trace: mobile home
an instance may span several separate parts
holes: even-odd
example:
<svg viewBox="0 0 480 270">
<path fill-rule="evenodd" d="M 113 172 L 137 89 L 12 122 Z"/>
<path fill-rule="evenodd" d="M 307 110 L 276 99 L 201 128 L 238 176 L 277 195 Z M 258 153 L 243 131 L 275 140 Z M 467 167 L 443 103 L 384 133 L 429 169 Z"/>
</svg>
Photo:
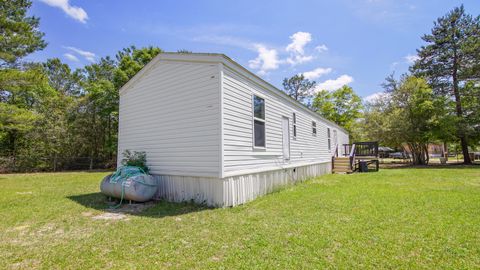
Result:
<svg viewBox="0 0 480 270">
<path fill-rule="evenodd" d="M 331 172 L 331 164 L 333 155 L 342 155 L 343 148 L 337 146 L 348 143 L 348 134 L 343 128 L 323 118 L 223 54 L 177 53 L 162 53 L 157 56 L 124 86 L 120 90 L 118 157 L 119 163 L 124 150 L 145 151 L 147 155 L 147 164 L 159 185 L 157 197 L 172 201 L 192 201 L 218 207 L 233 206 L 244 203 L 284 185 Z"/>
</svg>

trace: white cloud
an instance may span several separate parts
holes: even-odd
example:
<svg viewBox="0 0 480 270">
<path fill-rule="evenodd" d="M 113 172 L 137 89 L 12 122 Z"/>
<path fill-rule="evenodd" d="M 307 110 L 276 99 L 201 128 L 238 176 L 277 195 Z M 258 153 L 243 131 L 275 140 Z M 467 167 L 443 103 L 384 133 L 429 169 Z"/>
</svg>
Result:
<svg viewBox="0 0 480 270">
<path fill-rule="evenodd" d="M 310 41 L 311 43 L 312 38 L 311 34 L 307 32 L 297 32 L 290 36 L 291 42 L 292 43 L 288 44 L 285 50 L 291 54 L 286 61 L 291 64 L 295 65 L 311 61 L 313 58 L 313 56 L 305 55 L 305 47 Z"/>
<path fill-rule="evenodd" d="M 295 65 L 305 63 L 310 61 L 313 60 L 313 56 L 309 56 L 295 55 L 296 56 L 289 57 L 287 58 L 286 62 L 292 65 Z"/>
<path fill-rule="evenodd" d="M 410 54 L 404 57 L 405 61 L 409 64 L 414 64 L 419 58 L 419 56 L 417 55 L 412 55 Z"/>
<path fill-rule="evenodd" d="M 303 74 L 305 78 L 310 80 L 314 80 L 324 75 L 329 74 L 332 70 L 332 68 L 316 68 L 316 69 L 309 71 L 303 73 Z"/>
<path fill-rule="evenodd" d="M 258 74 L 263 75 L 267 74 L 270 71 L 278 69 L 282 65 L 288 64 L 293 66 L 311 61 L 316 57 L 306 52 L 307 45 L 312 41 L 312 35 L 307 32 L 296 32 L 289 37 L 291 41 L 286 47 L 272 47 L 268 48 L 265 44 L 257 43 L 252 46 L 252 42 L 228 36 L 204 36 L 200 38 L 197 38 L 197 40 L 237 46 L 252 50 L 258 53 L 257 57 L 254 59 L 249 61 L 249 67 L 258 70 Z M 332 71 L 329 69 L 325 69 L 325 70 L 317 69 L 315 73 L 311 73 L 315 71 L 306 72 L 306 76 L 312 78 L 317 78 Z M 316 47 L 314 51 L 323 52 L 328 50 L 326 45 L 323 44 Z"/>
<path fill-rule="evenodd" d="M 374 93 L 363 98 L 364 101 L 367 102 L 372 102 L 378 100 L 378 99 L 383 97 L 385 96 L 385 92 L 377 92 L 375 93 Z"/>
<path fill-rule="evenodd" d="M 288 52 L 292 52 L 300 54 L 304 54 L 304 49 L 305 45 L 309 43 L 312 39 L 311 34 L 307 32 L 298 32 L 293 34 L 290 38 L 292 41 L 286 48 L 287 53 Z"/>
<path fill-rule="evenodd" d="M 87 19 L 88 19 L 88 15 L 84 9 L 80 7 L 74 6 L 72 6 L 69 2 L 69 0 L 39 0 L 50 6 L 59 8 L 63 10 L 67 15 L 76 20 L 82 23 L 86 23 Z"/>
<path fill-rule="evenodd" d="M 340 88 L 343 86 L 353 82 L 354 81 L 353 77 L 352 77 L 348 75 L 341 75 L 341 76 L 335 79 L 330 79 L 323 82 L 319 84 L 315 87 L 315 92 L 322 91 L 320 90 L 325 90 L 332 91 Z"/>
<path fill-rule="evenodd" d="M 326 45 L 322 44 L 323 45 L 319 45 L 315 47 L 315 50 L 321 53 L 327 51 L 328 51 L 328 47 Z"/>
<path fill-rule="evenodd" d="M 74 55 L 69 53 L 65 53 L 64 56 L 66 58 L 69 60 L 74 62 L 78 62 L 80 60 Z"/>
<path fill-rule="evenodd" d="M 83 57 L 87 60 L 91 62 L 95 62 L 95 59 L 96 55 L 92 52 L 86 51 L 70 46 L 64 46 L 64 48 L 73 52 L 74 52 L 79 55 Z"/>
<path fill-rule="evenodd" d="M 277 50 L 273 49 L 269 49 L 264 45 L 260 44 L 256 44 L 255 46 L 258 53 L 258 56 L 254 59 L 249 61 L 249 67 L 253 69 L 259 69 L 259 74 L 263 75 L 267 73 L 268 71 L 278 69 L 281 62 L 279 59 Z"/>
</svg>

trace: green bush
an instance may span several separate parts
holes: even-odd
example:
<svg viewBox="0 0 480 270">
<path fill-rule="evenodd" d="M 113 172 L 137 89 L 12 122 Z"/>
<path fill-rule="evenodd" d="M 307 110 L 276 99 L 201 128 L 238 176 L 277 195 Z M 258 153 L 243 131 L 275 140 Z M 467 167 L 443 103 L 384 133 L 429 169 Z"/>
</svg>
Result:
<svg viewBox="0 0 480 270">
<path fill-rule="evenodd" d="M 143 151 L 133 151 L 133 153 L 129 150 L 125 150 L 122 154 L 124 158 L 122 160 L 121 164 L 125 166 L 134 166 L 142 168 L 146 173 L 150 172 L 146 164 L 146 153 Z"/>
</svg>

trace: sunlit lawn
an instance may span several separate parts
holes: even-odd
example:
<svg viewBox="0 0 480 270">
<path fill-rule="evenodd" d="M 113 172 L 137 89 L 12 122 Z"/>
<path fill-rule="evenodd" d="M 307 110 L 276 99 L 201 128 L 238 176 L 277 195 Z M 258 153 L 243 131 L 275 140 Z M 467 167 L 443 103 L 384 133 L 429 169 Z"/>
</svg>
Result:
<svg viewBox="0 0 480 270">
<path fill-rule="evenodd" d="M 73 173 L 0 175 L 0 268 L 75 268 L 79 269 L 98 268 L 124 269 L 129 268 L 194 268 L 198 269 L 213 268 L 236 269 L 266 268 L 270 269 L 341 268 L 422 268 L 427 269 L 448 268 L 453 269 L 480 268 L 480 168 L 427 169 L 384 169 L 377 173 L 346 175 L 327 175 L 277 192 L 236 208 L 212 209 L 186 204 L 160 203 L 140 213 L 128 215 L 122 219 L 95 219 L 107 212 L 106 198 L 98 193 L 100 180 L 107 173 Z"/>
</svg>

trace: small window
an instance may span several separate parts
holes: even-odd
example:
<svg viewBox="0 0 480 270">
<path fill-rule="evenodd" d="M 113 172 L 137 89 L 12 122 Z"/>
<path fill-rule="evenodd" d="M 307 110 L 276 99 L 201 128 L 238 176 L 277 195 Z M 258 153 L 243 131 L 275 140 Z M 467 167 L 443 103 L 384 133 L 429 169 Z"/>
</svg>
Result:
<svg viewBox="0 0 480 270">
<path fill-rule="evenodd" d="M 293 113 L 292 120 L 293 118 L 293 136 L 295 139 L 297 135 L 297 131 L 296 118 L 296 113 Z"/>
<path fill-rule="evenodd" d="M 330 128 L 327 128 L 327 133 L 328 143 L 327 141 L 328 145 L 328 150 L 331 151 L 331 135 Z"/>
<path fill-rule="evenodd" d="M 317 132 L 316 122 L 314 121 L 312 121 L 312 135 L 315 136 L 316 136 Z"/>
<path fill-rule="evenodd" d="M 253 131 L 254 147 L 266 147 L 265 128 L 265 100 L 262 98 L 254 95 L 253 98 L 253 113 L 254 127 Z"/>
</svg>

